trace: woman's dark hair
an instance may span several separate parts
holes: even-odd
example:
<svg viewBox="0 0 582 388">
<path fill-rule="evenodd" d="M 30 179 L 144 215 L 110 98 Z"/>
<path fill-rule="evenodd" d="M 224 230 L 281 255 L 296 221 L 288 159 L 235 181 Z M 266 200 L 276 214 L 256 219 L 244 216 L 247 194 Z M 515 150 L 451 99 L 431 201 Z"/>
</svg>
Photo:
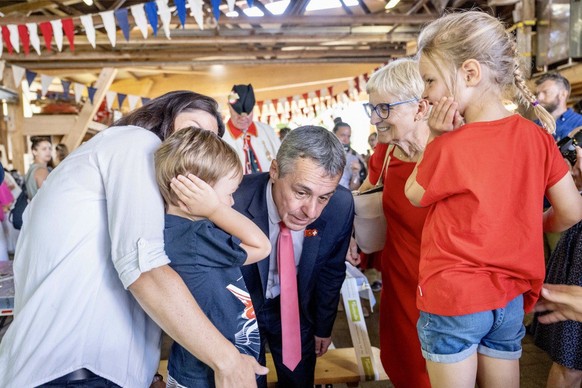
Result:
<svg viewBox="0 0 582 388">
<path fill-rule="evenodd" d="M 31 149 L 36 150 L 39 144 L 43 142 L 48 142 L 52 144 L 51 139 L 49 136 L 33 136 L 30 138 L 31 144 Z"/>
<path fill-rule="evenodd" d="M 334 135 L 339 129 L 341 127 L 347 127 L 351 129 L 351 126 L 348 124 L 342 121 L 341 117 L 336 117 L 334 120 L 335 126 L 334 124 L 333 131 Z"/>
<path fill-rule="evenodd" d="M 59 161 L 63 161 L 62 160 L 69 155 L 69 151 L 67 146 L 63 143 L 56 144 L 55 151 Z"/>
<path fill-rule="evenodd" d="M 218 103 L 212 98 L 190 91 L 174 91 L 165 94 L 150 101 L 128 115 L 116 121 L 113 125 L 118 126 L 134 125 L 147 129 L 154 133 L 163 141 L 174 132 L 174 123 L 177 116 L 181 113 L 196 110 L 204 111 L 212 115 L 216 118 L 218 125 L 218 136 L 222 137 L 225 131 L 225 127 L 220 113 L 218 109 Z"/>
</svg>

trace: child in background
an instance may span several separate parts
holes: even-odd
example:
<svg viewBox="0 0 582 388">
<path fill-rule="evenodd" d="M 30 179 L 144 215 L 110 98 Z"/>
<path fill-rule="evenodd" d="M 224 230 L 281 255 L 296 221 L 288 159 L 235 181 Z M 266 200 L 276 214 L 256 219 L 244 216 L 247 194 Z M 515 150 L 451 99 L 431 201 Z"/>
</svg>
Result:
<svg viewBox="0 0 582 388">
<path fill-rule="evenodd" d="M 513 38 L 499 20 L 482 12 L 471 11 L 447 15 L 432 22 L 420 33 L 418 47 L 420 72 L 425 84 L 424 96 L 433 106 L 429 121 L 433 138 L 406 184 L 406 195 L 415 206 L 431 207 L 423 229 L 417 296 L 417 306 L 421 312 L 417 328 L 432 387 L 474 387 L 476 379 L 480 387 L 519 387 L 519 360 L 524 329 L 523 324 L 524 309 L 529 312 L 538 298 L 544 278 L 542 231 L 563 231 L 582 219 L 582 200 L 550 133 L 556 127 L 550 114 L 541 107 L 526 86 L 518 61 L 519 57 Z M 503 97 L 516 89 L 533 108 L 547 130 L 504 108 Z M 541 215 L 544 193 L 554 206 Z"/>
<path fill-rule="evenodd" d="M 166 252 L 171 261 L 171 266 L 180 275 L 202 309 L 218 330 L 238 348 L 241 353 L 258 357 L 260 346 L 258 327 L 252 303 L 239 267 L 245 264 L 251 264 L 268 256 L 271 248 L 269 240 L 255 224 L 232 208 L 234 203 L 232 195 L 237 188 L 243 176 L 242 167 L 235 151 L 213 133 L 196 128 L 187 128 L 176 132 L 163 142 L 155 155 L 156 177 L 166 208 L 164 239 Z M 177 343 L 173 343 L 168 366 L 168 387 L 211 387 L 215 386 L 213 370 L 204 364 Z"/>
</svg>

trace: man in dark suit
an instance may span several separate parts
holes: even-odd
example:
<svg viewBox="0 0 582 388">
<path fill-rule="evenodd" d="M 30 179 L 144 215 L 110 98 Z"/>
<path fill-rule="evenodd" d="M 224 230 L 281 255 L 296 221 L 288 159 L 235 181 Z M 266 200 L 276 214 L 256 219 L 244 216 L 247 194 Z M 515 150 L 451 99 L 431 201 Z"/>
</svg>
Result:
<svg viewBox="0 0 582 388">
<path fill-rule="evenodd" d="M 234 196 L 234 208 L 252 220 L 269 236 L 273 249 L 269 257 L 255 264 L 242 267 L 243 275 L 254 305 L 261 336 L 261 353 L 259 361 L 264 365 L 265 359 L 265 342 L 268 342 L 278 375 L 279 387 L 308 387 L 313 385 L 316 357 L 324 354 L 331 342 L 331 333 L 338 306 L 341 286 L 345 277 L 345 259 L 351 234 L 354 212 L 352 194 L 338 184 L 345 165 L 345 152 L 334 134 L 321 127 L 307 126 L 295 129 L 288 134 L 271 165 L 269 173 L 246 175 Z M 296 365 L 285 361 L 287 336 L 281 335 L 287 320 L 286 307 L 281 311 L 281 305 L 287 289 L 279 270 L 278 245 L 279 232 L 289 229 L 291 234 L 293 247 L 291 260 L 295 259 L 296 279 L 296 293 L 299 307 L 300 359 Z M 266 379 L 263 375 L 258 382 L 258 386 L 266 386 Z"/>
</svg>

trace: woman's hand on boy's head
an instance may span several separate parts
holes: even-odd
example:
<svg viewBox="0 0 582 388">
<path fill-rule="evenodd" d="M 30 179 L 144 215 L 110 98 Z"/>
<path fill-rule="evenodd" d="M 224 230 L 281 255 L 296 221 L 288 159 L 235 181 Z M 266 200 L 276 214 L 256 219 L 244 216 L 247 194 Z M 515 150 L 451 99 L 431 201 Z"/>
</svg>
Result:
<svg viewBox="0 0 582 388">
<path fill-rule="evenodd" d="M 209 218 L 220 206 L 220 201 L 217 194 L 211 186 L 193 174 L 188 174 L 187 178 L 181 174 L 171 180 L 170 186 L 180 201 L 180 208 L 184 211 L 193 216 Z"/>
<path fill-rule="evenodd" d="M 458 103 L 451 97 L 443 97 L 441 100 L 434 103 L 429 116 L 428 123 L 432 133 L 436 136 L 439 136 L 446 132 L 449 132 L 459 127 L 464 124 L 463 118 L 458 111 Z"/>
</svg>

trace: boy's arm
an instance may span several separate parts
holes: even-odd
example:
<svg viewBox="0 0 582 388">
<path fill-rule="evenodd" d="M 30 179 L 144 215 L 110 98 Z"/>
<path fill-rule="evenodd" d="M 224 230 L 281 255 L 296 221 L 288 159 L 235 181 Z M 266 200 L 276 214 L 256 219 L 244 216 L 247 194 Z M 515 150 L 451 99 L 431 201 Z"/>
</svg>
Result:
<svg viewBox="0 0 582 388">
<path fill-rule="evenodd" d="M 232 208 L 221 203 L 215 193 L 212 187 L 202 180 L 190 173 L 187 178 L 180 175 L 172 180 L 171 185 L 172 189 L 178 196 L 182 210 L 192 215 L 201 216 L 207 218 L 227 233 L 233 235 L 241 240 L 241 247 L 247 252 L 247 259 L 244 265 L 254 263 L 267 257 L 271 251 L 271 245 L 268 237 L 263 233 L 261 229 L 250 220 Z"/>
</svg>

